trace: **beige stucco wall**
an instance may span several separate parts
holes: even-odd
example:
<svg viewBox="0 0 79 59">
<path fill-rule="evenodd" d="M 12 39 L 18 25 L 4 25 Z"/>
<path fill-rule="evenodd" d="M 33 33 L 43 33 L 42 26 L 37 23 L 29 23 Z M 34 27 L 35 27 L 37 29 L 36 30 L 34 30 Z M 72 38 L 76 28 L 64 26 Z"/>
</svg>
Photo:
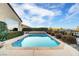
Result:
<svg viewBox="0 0 79 59">
<path fill-rule="evenodd" d="M 0 21 L 6 22 L 8 27 L 8 29 L 12 30 L 14 28 L 18 28 L 19 31 L 21 31 L 21 22 L 17 16 L 16 15 L 11 9 L 8 5 L 9 4 L 4 3 L 0 3 Z"/>
</svg>

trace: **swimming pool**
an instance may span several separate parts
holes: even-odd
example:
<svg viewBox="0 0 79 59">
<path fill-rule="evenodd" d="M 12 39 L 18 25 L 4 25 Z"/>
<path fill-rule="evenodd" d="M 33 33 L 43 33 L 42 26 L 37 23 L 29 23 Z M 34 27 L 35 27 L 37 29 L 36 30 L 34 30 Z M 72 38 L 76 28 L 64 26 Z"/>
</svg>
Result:
<svg viewBox="0 0 79 59">
<path fill-rule="evenodd" d="M 47 34 L 43 33 L 45 34 L 40 34 L 32 33 L 28 35 L 22 39 L 18 40 L 17 41 L 12 43 L 12 46 L 15 47 L 54 47 L 59 46 L 60 43 L 53 38 L 52 38 Z"/>
</svg>

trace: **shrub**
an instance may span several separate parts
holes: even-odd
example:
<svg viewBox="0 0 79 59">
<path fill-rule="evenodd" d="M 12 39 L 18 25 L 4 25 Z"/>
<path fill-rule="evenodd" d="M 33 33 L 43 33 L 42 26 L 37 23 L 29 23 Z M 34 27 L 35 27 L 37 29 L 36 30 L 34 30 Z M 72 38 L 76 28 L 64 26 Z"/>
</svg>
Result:
<svg viewBox="0 0 79 59">
<path fill-rule="evenodd" d="M 0 21 L 0 41 L 3 41 L 7 39 L 7 32 L 8 34 L 7 24 L 4 22 Z"/>
<path fill-rule="evenodd" d="M 23 35 L 23 32 L 19 31 L 14 31 L 16 32 L 12 32 L 8 33 L 7 38 L 10 39 Z"/>
<path fill-rule="evenodd" d="M 18 31 L 20 32 L 16 31 L 15 32 L 11 32 L 7 34 L 6 39 L 7 37 L 6 41 L 7 40 L 10 39 L 23 35 L 23 32 Z M 0 36 L 0 39 L 2 38 L 1 34 Z M 1 40 L 0 41 L 4 41 L 6 40 L 4 40 Z"/>
<path fill-rule="evenodd" d="M 49 34 L 51 34 L 51 32 L 49 31 L 46 32 Z"/>
<path fill-rule="evenodd" d="M 8 33 L 7 24 L 1 21 L 0 22 L 0 41 L 3 41 L 13 38 L 23 35 L 23 32 L 21 32 L 17 31 L 17 28 L 14 28 L 14 32 L 12 32 Z"/>
<path fill-rule="evenodd" d="M 13 31 L 18 31 L 18 28 L 13 28 Z"/>
<path fill-rule="evenodd" d="M 49 29 L 47 28 L 23 28 L 22 31 L 47 31 Z"/>
<path fill-rule="evenodd" d="M 67 35 L 67 32 L 63 31 L 59 32 L 64 35 Z"/>
<path fill-rule="evenodd" d="M 63 35 L 60 33 L 59 34 L 55 34 L 56 38 L 60 39 L 60 37 L 61 39 Z"/>
<path fill-rule="evenodd" d="M 5 31 L 9 30 L 7 28 L 7 24 L 4 22 L 0 21 L 0 34 L 1 32 L 7 30 Z"/>
<path fill-rule="evenodd" d="M 63 37 L 61 39 L 62 41 L 67 43 L 70 44 L 76 44 L 76 38 L 74 36 L 68 35 L 63 35 Z"/>
<path fill-rule="evenodd" d="M 23 28 L 22 31 L 32 31 L 32 29 L 30 28 Z"/>
<path fill-rule="evenodd" d="M 51 33 L 52 36 L 55 36 L 55 33 Z"/>
</svg>

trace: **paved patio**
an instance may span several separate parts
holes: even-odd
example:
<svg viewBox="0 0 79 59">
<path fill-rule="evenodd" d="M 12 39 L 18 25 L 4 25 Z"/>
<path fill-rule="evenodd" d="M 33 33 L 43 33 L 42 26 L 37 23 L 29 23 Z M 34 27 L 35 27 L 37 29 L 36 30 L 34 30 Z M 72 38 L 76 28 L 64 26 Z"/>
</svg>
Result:
<svg viewBox="0 0 79 59">
<path fill-rule="evenodd" d="M 22 38 L 28 35 L 29 34 L 25 34 L 25 35 L 18 37 L 16 37 L 16 38 L 5 41 L 5 46 L 0 49 L 0 55 L 4 56 L 2 55 L 7 56 L 78 56 L 79 55 L 79 51 L 78 51 L 65 43 L 64 43 L 60 41 L 61 43 L 61 45 L 57 47 L 53 48 L 48 48 L 50 47 L 44 48 L 18 48 L 12 47 L 11 43 L 17 41 L 17 40 Z M 59 41 L 59 40 L 58 39 L 58 41 Z"/>
</svg>

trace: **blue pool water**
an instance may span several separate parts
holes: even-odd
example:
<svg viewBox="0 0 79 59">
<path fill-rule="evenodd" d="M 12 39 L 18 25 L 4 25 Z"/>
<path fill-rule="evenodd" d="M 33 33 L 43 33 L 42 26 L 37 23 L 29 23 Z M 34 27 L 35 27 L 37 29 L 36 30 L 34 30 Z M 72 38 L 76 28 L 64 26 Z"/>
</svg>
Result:
<svg viewBox="0 0 79 59">
<path fill-rule="evenodd" d="M 17 42 L 12 43 L 12 46 L 15 47 L 54 47 L 59 45 L 60 43 L 47 35 L 48 34 L 29 34 L 28 36 L 22 39 L 15 41 Z"/>
</svg>

